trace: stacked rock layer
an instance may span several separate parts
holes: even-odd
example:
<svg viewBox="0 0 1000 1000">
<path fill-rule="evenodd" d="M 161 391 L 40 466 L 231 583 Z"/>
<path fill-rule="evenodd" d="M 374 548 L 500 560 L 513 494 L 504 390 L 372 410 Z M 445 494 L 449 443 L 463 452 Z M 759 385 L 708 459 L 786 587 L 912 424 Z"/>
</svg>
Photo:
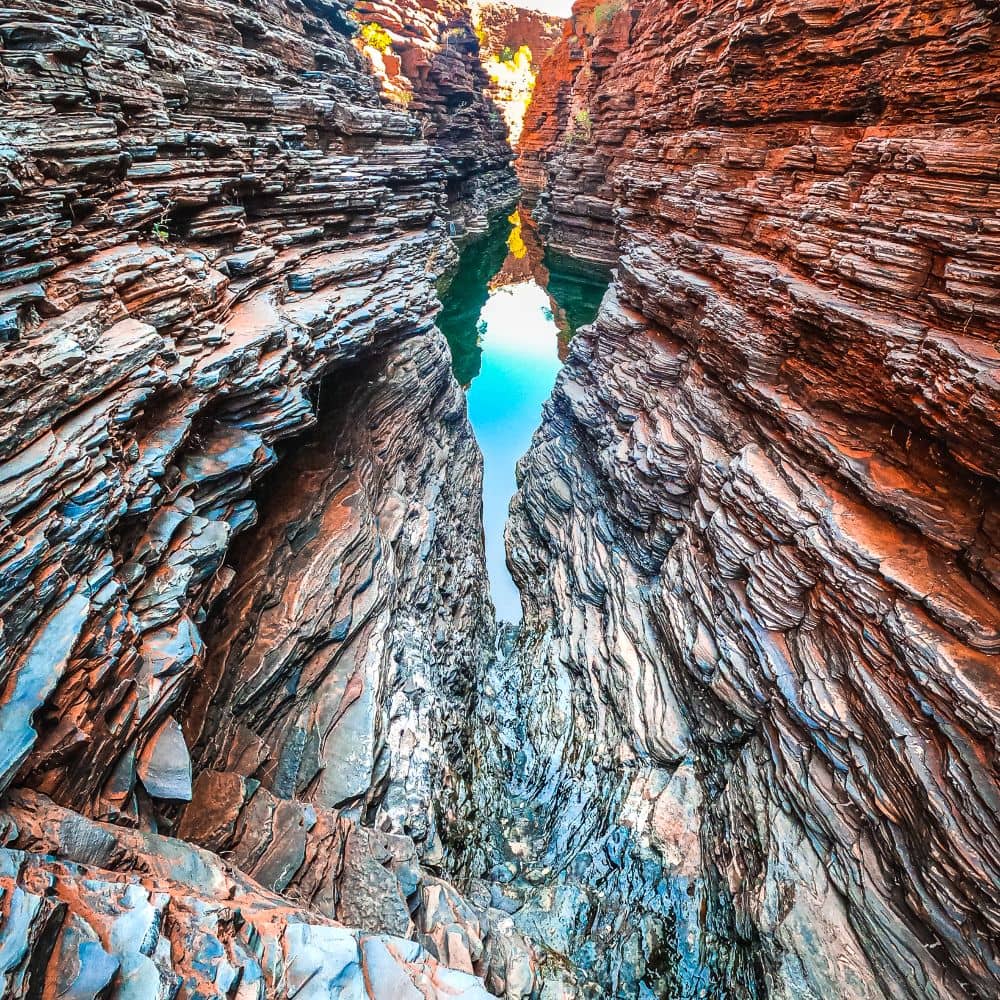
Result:
<svg viewBox="0 0 1000 1000">
<path fill-rule="evenodd" d="M 623 4 L 589 37 L 579 27 L 594 16 L 591 4 L 577 5 L 576 32 L 552 58 L 576 59 L 535 137 L 553 242 L 592 260 L 618 256 L 617 274 L 595 326 L 577 338 L 521 477 L 507 541 L 528 613 L 520 639 L 522 719 L 558 702 L 560 724 L 529 726 L 528 749 L 487 750 L 546 789 L 551 805 L 531 817 L 552 844 L 568 829 L 546 882 L 558 891 L 595 867 L 590 830 L 616 783 L 593 775 L 601 764 L 654 805 L 631 829 L 655 848 L 663 865 L 638 879 L 671 898 L 675 978 L 660 995 L 687 997 L 995 998 L 1000 992 L 1000 820 L 997 766 L 1000 731 L 1000 214 L 998 102 L 1000 17 L 994 3 L 836 3 L 819 9 L 767 0 L 749 5 L 725 2 Z M 594 967 L 583 936 L 550 944 L 554 965 L 569 955 L 573 981 L 586 981 Z M 662 952 L 649 946 L 629 997 L 662 978 Z M 585 106 L 592 131 L 567 145 L 558 135 Z M 580 243 L 595 218 L 615 220 L 613 242 Z M 607 870 L 583 878 L 584 890 L 608 883 Z M 601 916 L 592 900 L 582 922 Z"/>
<path fill-rule="evenodd" d="M 526 132 L 522 168 L 554 250 L 618 270 L 596 325 L 577 337 L 521 477 L 507 539 L 527 610 L 523 627 L 495 648 L 479 525 L 480 461 L 434 320 L 434 281 L 456 260 L 451 236 L 481 229 L 515 191 L 501 118 L 489 104 L 470 13 L 461 3 L 361 3 L 351 17 L 336 0 L 29 1 L 0 11 L 4 112 L 0 151 L 0 406 L 0 975 L 5 996 L 432 997 L 623 997 L 991 1000 L 1000 993 L 1000 746 L 1000 267 L 1000 16 L 993 0 L 802 4 L 725 0 L 580 3 L 546 66 Z"/>
<path fill-rule="evenodd" d="M 513 158 L 501 112 L 488 95 L 490 81 L 478 58 L 479 46 L 469 5 L 463 0 L 358 0 L 351 15 L 362 27 L 361 39 L 369 28 L 375 43 L 363 47 L 388 95 L 420 116 L 424 136 L 442 154 L 447 164 L 447 188 L 453 237 L 484 234 L 491 219 L 517 202 L 518 186 L 510 164 Z"/>
<path fill-rule="evenodd" d="M 563 257 L 565 268 L 575 263 L 607 271 L 616 261 L 610 178 L 610 156 L 619 151 L 612 134 L 595 143 L 596 104 L 603 79 L 614 79 L 615 59 L 628 47 L 634 13 L 626 12 L 617 0 L 599 3 L 594 0 L 579 0 L 564 25 L 562 38 L 542 64 L 535 93 L 525 119 L 517 164 L 525 199 L 545 235 L 549 252 Z"/>
<path fill-rule="evenodd" d="M 483 996 L 482 975 L 495 991 L 518 997 L 532 986 L 531 955 L 503 913 L 464 899 L 440 876 L 451 866 L 447 813 L 460 805 L 468 769 L 458 736 L 467 717 L 471 682 L 493 646 L 478 510 L 482 466 L 435 318 L 434 280 L 456 260 L 446 221 L 476 177 L 476 164 L 421 137 L 421 119 L 385 105 L 344 10 L 333 0 L 266 3 L 92 0 L 86 3 L 33 2 L 0 11 L 4 99 L 0 162 L 4 266 L 0 276 L 0 613 L 0 785 L 4 791 L 0 971 L 4 996 Z M 496 138 L 481 190 L 514 184 Z"/>
<path fill-rule="evenodd" d="M 540 11 L 496 0 L 474 0 L 471 5 L 474 23 L 480 43 L 481 53 L 489 57 L 495 57 L 501 54 L 505 48 L 516 49 L 526 45 L 531 51 L 533 60 L 537 64 L 547 57 L 562 36 L 563 19 Z"/>
</svg>

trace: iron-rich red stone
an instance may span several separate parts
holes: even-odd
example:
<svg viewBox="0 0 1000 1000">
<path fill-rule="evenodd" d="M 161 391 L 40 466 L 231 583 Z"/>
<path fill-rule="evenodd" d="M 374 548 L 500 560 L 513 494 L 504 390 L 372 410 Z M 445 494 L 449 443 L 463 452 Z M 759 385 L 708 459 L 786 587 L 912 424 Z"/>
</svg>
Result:
<svg viewBox="0 0 1000 1000">
<path fill-rule="evenodd" d="M 594 329 L 578 336 L 536 444 L 524 462 L 509 535 L 511 555 L 534 624 L 567 623 L 533 663 L 536 676 L 574 679 L 577 753 L 610 760 L 625 741 L 652 770 L 689 776 L 660 815 L 664 857 L 682 829 L 700 845 L 693 882 L 689 859 L 671 862 L 678 941 L 704 940 L 703 957 L 688 967 L 729 995 L 864 997 L 994 997 L 1000 990 L 1000 933 L 996 751 L 1000 722 L 1000 535 L 997 530 L 1000 458 L 1000 200 L 996 181 L 1000 139 L 995 113 L 1000 28 L 995 5 L 974 2 L 837 4 L 819 9 L 784 3 L 615 3 L 599 28 L 593 3 L 578 4 L 525 133 L 522 177 L 538 190 L 551 246 L 590 261 L 616 260 L 617 276 Z M 567 754 L 566 788 L 586 782 Z"/>
</svg>

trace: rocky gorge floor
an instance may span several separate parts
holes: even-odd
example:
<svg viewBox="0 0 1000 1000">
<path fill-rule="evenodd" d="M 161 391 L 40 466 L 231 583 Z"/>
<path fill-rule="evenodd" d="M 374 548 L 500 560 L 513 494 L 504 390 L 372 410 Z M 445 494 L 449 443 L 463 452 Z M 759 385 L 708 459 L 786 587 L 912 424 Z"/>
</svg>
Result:
<svg viewBox="0 0 1000 1000">
<path fill-rule="evenodd" d="M 34 997 L 600 1000 L 991 1000 L 1000 994 L 1000 487 L 1000 130 L 1000 12 L 990 0 L 826 4 L 579 0 L 558 33 L 551 19 L 458 0 L 128 0 L 28 0 L 0 12 L 0 994 Z M 615 272 L 596 320 L 559 347 L 565 364 L 519 475 L 505 538 L 524 621 L 497 627 L 484 563 L 482 459 L 436 318 L 463 246 L 511 212 L 519 191 L 529 202 L 496 265 L 504 281 L 547 274 L 542 245 L 567 266 Z M 523 37 L 544 49 L 516 163 L 480 57 Z"/>
</svg>

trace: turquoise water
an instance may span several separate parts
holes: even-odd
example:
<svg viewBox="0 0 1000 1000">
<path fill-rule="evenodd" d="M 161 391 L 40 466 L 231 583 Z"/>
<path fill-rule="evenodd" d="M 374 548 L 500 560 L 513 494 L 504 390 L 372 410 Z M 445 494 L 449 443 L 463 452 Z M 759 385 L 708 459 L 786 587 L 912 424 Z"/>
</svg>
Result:
<svg viewBox="0 0 1000 1000">
<path fill-rule="evenodd" d="M 516 490 L 515 465 L 528 448 L 540 421 L 543 403 L 551 393 L 568 341 L 578 327 L 593 320 L 607 284 L 606 278 L 590 280 L 550 273 L 527 219 L 522 226 L 517 215 L 490 230 L 489 234 L 463 251 L 459 269 L 443 298 L 444 309 L 437 320 L 451 347 L 455 377 L 466 389 L 470 420 L 484 457 L 484 495 L 483 510 L 487 563 L 493 600 L 499 619 L 515 623 L 521 619 L 520 597 L 507 568 L 503 534 L 511 498 Z M 558 298 L 549 293 L 552 288 L 560 290 Z"/>
</svg>

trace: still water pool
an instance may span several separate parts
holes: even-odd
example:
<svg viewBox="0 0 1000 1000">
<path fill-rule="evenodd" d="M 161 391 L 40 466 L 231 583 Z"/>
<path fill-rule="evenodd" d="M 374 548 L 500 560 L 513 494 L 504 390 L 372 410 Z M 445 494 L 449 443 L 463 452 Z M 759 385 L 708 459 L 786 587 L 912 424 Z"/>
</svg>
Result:
<svg viewBox="0 0 1000 1000">
<path fill-rule="evenodd" d="M 521 209 L 463 251 L 458 271 L 443 297 L 444 308 L 437 321 L 451 347 L 454 375 L 466 390 L 470 420 L 484 457 L 484 487 L 483 514 L 487 561 L 492 597 L 499 619 L 515 623 L 521 619 L 520 597 L 507 568 L 503 534 L 511 499 L 516 489 L 515 464 L 528 448 L 541 419 L 542 405 L 550 394 L 571 337 L 578 327 L 593 320 L 607 284 L 607 276 L 568 273 L 546 258 L 525 209 Z"/>
</svg>

